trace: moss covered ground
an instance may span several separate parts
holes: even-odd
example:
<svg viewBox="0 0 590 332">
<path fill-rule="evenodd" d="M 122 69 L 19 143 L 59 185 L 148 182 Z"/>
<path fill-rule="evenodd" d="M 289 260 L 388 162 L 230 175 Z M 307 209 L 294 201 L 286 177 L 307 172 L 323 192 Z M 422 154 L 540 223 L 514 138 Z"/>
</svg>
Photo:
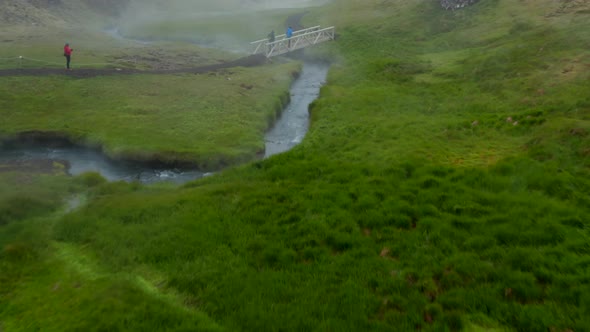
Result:
<svg viewBox="0 0 590 332">
<path fill-rule="evenodd" d="M 586 2 L 481 0 L 477 5 L 455 12 L 443 12 L 435 1 L 340 1 L 309 13 L 305 23 L 334 22 L 338 27 L 338 41 L 317 50 L 318 56 L 337 59 L 319 99 L 311 106 L 312 124 L 306 140 L 290 152 L 228 170 L 178 188 L 146 187 L 133 183 L 102 183 L 93 176 L 86 176 L 85 204 L 63 216 L 48 212 L 42 225 L 36 217 L 24 216 L 1 227 L 2 251 L 0 262 L 15 274 L 2 274 L 5 291 L 0 309 L 0 325 L 9 330 L 146 330 L 235 330 L 406 331 L 590 331 L 590 101 L 589 97 L 590 33 Z M 8 233 L 16 227 L 44 234 L 40 254 L 26 259 L 12 254 L 18 238 Z"/>
</svg>

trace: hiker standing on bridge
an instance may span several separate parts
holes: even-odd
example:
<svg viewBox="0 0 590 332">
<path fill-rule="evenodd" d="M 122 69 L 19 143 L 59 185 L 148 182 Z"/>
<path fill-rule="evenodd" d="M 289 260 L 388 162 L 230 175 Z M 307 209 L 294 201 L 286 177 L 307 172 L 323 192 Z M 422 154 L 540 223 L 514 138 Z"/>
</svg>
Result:
<svg viewBox="0 0 590 332">
<path fill-rule="evenodd" d="M 66 58 L 66 69 L 69 70 L 70 70 L 70 66 L 71 54 L 73 50 L 73 49 L 70 48 L 69 43 L 66 43 L 64 47 L 64 55 Z"/>
<path fill-rule="evenodd" d="M 291 41 L 290 39 L 293 35 L 293 30 L 291 26 L 289 26 L 286 32 L 286 36 L 288 40 L 288 48 L 292 47 L 291 46 Z"/>
<path fill-rule="evenodd" d="M 273 43 L 275 40 L 275 33 L 273 29 L 269 34 L 268 37 L 268 44 Z M 272 46 L 270 45 L 268 45 L 268 51 L 270 52 L 272 48 Z"/>
</svg>

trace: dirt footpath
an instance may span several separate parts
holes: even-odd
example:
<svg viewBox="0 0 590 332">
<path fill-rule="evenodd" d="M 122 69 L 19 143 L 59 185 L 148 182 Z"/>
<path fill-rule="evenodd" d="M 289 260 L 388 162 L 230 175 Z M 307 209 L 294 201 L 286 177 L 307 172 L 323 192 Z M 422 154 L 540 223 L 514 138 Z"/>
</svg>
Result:
<svg viewBox="0 0 590 332">
<path fill-rule="evenodd" d="M 225 62 L 217 64 L 198 67 L 166 70 L 143 70 L 110 68 L 100 69 L 76 69 L 68 71 L 64 69 L 48 68 L 14 69 L 8 69 L 0 70 L 0 77 L 13 76 L 37 76 L 60 75 L 64 75 L 81 78 L 112 75 L 147 74 L 173 74 L 192 73 L 196 74 L 209 72 L 221 69 L 237 67 L 251 67 L 263 65 L 267 62 L 267 58 L 262 55 L 252 55 L 232 61 Z"/>
</svg>

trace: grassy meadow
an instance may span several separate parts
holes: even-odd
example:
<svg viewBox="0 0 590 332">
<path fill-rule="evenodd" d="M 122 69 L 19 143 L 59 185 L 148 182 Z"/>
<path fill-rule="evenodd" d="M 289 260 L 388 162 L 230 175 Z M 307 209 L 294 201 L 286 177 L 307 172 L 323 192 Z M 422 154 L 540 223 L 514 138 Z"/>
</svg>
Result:
<svg viewBox="0 0 590 332">
<path fill-rule="evenodd" d="M 40 132 L 58 133 L 77 143 L 90 146 L 100 146 L 110 157 L 143 161 L 155 160 L 165 163 L 188 163 L 196 165 L 205 170 L 215 169 L 242 161 L 251 160 L 264 151 L 264 133 L 288 101 L 288 88 L 300 67 L 296 62 L 253 68 L 235 68 L 204 74 L 98 76 L 80 79 L 63 76 L 29 77 L 4 77 L 0 83 L 0 111 L 3 121 L 0 131 L 2 138 L 12 138 L 23 132 Z"/>
<path fill-rule="evenodd" d="M 5 218 L 0 234 L 0 278 L 0 326 L 8 331 L 77 330 L 375 331 L 590 331 L 590 8 L 586 2 L 482 0 L 473 6 L 456 12 L 443 12 L 435 1 L 342 1 L 312 11 L 305 18 L 305 25 L 332 23 L 338 28 L 338 40 L 311 53 L 336 60 L 320 96 L 311 106 L 312 125 L 303 143 L 287 153 L 236 167 L 178 188 L 119 182 L 107 183 L 91 174 L 40 185 L 57 193 L 42 211 Z M 59 210 L 57 198 L 83 194 L 83 204 L 68 212 Z M 170 92 L 168 103 L 183 103 Z M 28 196 L 45 201 L 37 189 Z M 0 203 L 12 199 L 1 190 Z"/>
</svg>

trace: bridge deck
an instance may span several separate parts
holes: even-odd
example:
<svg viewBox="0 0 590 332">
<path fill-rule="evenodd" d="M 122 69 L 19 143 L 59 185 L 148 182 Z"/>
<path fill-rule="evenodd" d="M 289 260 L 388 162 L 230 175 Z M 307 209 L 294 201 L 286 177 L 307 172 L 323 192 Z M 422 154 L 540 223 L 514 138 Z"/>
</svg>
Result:
<svg viewBox="0 0 590 332">
<path fill-rule="evenodd" d="M 322 28 L 318 26 L 308 28 L 292 32 L 294 33 L 291 38 L 287 38 L 285 34 L 276 36 L 274 42 L 269 42 L 269 39 L 262 39 L 251 43 L 253 50 L 252 54 L 263 54 L 268 58 L 286 53 L 313 45 L 332 40 L 334 40 L 335 35 L 335 31 L 334 27 Z"/>
</svg>

